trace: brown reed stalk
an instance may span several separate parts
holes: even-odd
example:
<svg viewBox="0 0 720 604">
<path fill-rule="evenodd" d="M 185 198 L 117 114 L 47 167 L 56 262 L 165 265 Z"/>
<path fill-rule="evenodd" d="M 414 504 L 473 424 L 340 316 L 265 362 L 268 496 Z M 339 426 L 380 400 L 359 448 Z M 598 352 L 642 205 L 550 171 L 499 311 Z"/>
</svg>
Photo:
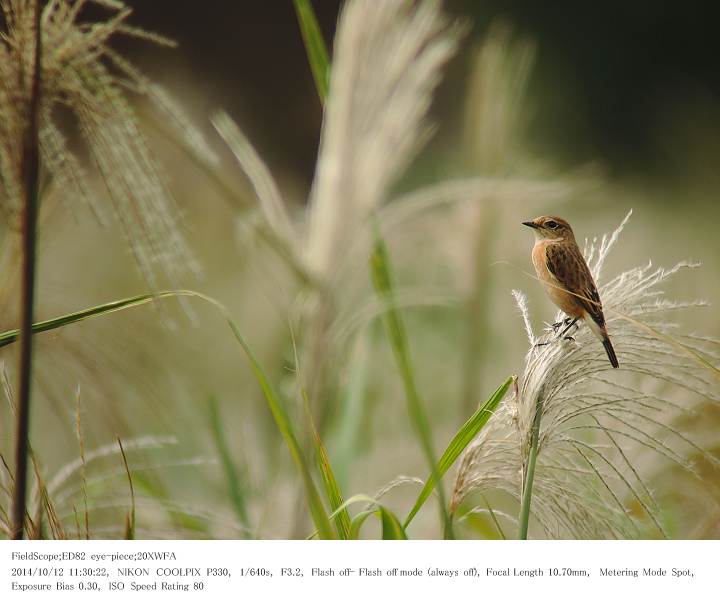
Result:
<svg viewBox="0 0 720 604">
<path fill-rule="evenodd" d="M 36 0 L 34 7 L 34 60 L 23 143 L 21 164 L 23 177 L 22 244 L 21 307 L 18 406 L 16 418 L 15 449 L 15 464 L 12 518 L 12 539 L 23 539 L 26 503 L 30 407 L 32 368 L 32 328 L 35 297 L 36 255 L 39 179 L 39 129 L 41 48 L 40 1 Z"/>
</svg>

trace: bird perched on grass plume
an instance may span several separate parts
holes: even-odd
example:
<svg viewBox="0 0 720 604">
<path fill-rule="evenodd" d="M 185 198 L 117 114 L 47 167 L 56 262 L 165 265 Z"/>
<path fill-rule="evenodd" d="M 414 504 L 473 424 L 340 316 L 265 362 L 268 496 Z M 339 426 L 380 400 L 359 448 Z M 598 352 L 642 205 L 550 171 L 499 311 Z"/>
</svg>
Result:
<svg viewBox="0 0 720 604">
<path fill-rule="evenodd" d="M 594 335 L 602 342 L 611 364 L 615 369 L 619 366 L 617 358 L 607 332 L 601 301 L 591 273 L 576 242 L 574 234 L 569 224 L 563 219 L 553 216 L 543 216 L 522 223 L 534 230 L 535 244 L 532 251 L 532 259 L 538 277 L 552 302 L 566 314 L 565 329 L 560 333 L 561 338 L 581 318 Z M 561 324 L 555 324 L 556 330 Z"/>
</svg>

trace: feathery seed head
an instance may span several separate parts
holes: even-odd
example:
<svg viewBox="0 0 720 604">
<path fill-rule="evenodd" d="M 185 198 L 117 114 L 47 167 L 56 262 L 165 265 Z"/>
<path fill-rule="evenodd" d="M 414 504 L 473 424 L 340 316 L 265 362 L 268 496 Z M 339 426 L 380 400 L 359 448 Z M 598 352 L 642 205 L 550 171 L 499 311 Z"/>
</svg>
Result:
<svg viewBox="0 0 720 604">
<path fill-rule="evenodd" d="M 441 11 L 440 3 L 433 0 L 387 0 L 381 3 L 370 0 L 353 0 L 345 5 L 338 24 L 329 94 L 326 107 L 316 174 L 311 195 L 309 225 L 306 246 L 306 262 L 311 272 L 325 278 L 336 268 L 342 245 L 366 217 L 383 202 L 388 188 L 419 150 L 429 131 L 425 118 L 444 65 L 455 52 L 459 35 L 458 28 L 451 25 Z"/>
<path fill-rule="evenodd" d="M 52 0 L 44 6 L 41 19 L 40 120 L 40 151 L 44 167 L 66 199 L 82 198 L 101 216 L 102 209 L 95 200 L 81 162 L 71 151 L 54 114 L 59 105 L 68 108 L 74 115 L 92 161 L 105 184 L 115 214 L 123 228 L 142 272 L 151 287 L 157 287 L 156 265 L 160 265 L 173 283 L 188 270 L 197 270 L 196 264 L 179 229 L 176 206 L 165 180 L 140 131 L 137 118 L 125 94 L 129 90 L 152 98 L 197 140 L 197 134 L 167 101 L 167 97 L 108 45 L 114 34 L 125 34 L 167 46 L 174 44 L 162 37 L 127 25 L 131 10 L 124 2 L 113 0 Z M 25 128 L 32 81 L 35 39 L 33 18 L 35 3 L 28 0 L 1 0 L 0 7 L 5 19 L 6 29 L 0 40 L 0 208 L 11 223 L 18 216 L 22 198 L 21 143 Z M 80 12 L 91 3 L 108 10 L 109 16 L 104 22 L 90 23 L 80 21 Z"/>
<path fill-rule="evenodd" d="M 647 485 L 639 459 L 649 453 L 694 474 L 694 459 L 699 457 L 717 467 L 718 460 L 672 424 L 675 418 L 692 413 L 694 405 L 702 401 L 720 402 L 716 367 L 720 358 L 718 343 L 710 339 L 683 334 L 666 320 L 666 312 L 703 306 L 700 302 L 680 303 L 665 299 L 658 287 L 681 270 L 698 266 L 682 262 L 669 270 L 648 265 L 629 270 L 604 283 L 598 282 L 615 344 L 625 360 L 619 380 L 589 330 L 583 326 L 573 336 L 575 341 L 558 340 L 550 329 L 537 338 L 533 335 L 523 294 L 513 293 L 526 325 L 530 347 L 517 390 L 501 406 L 463 456 L 455 486 L 453 507 L 474 491 L 501 490 L 519 501 L 531 443 L 532 428 L 539 402 L 542 413 L 532 503 L 533 516 L 546 536 L 583 538 L 622 537 L 665 533 L 653 493 Z M 630 215 L 613 234 L 591 243 L 585 253 L 594 276 L 597 280 L 605 259 Z M 640 518 L 628 512 L 631 507 L 643 510 Z"/>
</svg>

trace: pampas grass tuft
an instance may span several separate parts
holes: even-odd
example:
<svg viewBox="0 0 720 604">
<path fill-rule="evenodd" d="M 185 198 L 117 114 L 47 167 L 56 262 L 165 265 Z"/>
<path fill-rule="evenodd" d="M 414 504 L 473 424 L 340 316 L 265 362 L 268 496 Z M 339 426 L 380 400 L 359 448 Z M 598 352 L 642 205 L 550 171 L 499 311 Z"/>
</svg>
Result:
<svg viewBox="0 0 720 604">
<path fill-rule="evenodd" d="M 698 357 L 715 366 L 720 359 L 717 342 L 684 333 L 670 321 L 669 313 L 701 307 L 703 302 L 674 302 L 663 297 L 661 286 L 680 271 L 698 268 L 696 264 L 680 263 L 669 270 L 648 265 L 624 272 L 604 283 L 600 280 L 603 264 L 629 218 L 630 213 L 616 231 L 586 246 L 585 255 L 600 289 L 609 331 L 620 360 L 620 370 L 612 369 L 601 346 L 585 325 L 573 334 L 574 341 L 558 340 L 551 328 L 535 337 L 531 326 L 526 298 L 519 292 L 513 292 L 526 328 L 530 347 L 517 390 L 498 409 L 481 434 L 465 451 L 457 477 L 452 505 L 454 510 L 469 494 L 502 491 L 520 503 L 528 464 L 536 409 L 542 409 L 531 510 L 537 536 L 587 538 L 667 536 L 660 508 L 643 472 L 647 455 L 674 465 L 691 474 L 697 473 L 692 459 L 699 457 L 717 468 L 718 460 L 675 426 L 675 420 L 694 412 L 695 405 L 709 400 L 720 404 L 717 377 Z"/>
<path fill-rule="evenodd" d="M 153 100 L 194 141 L 202 140 L 164 91 L 154 86 L 136 69 L 109 46 L 112 37 L 119 34 L 140 38 L 155 44 L 172 47 L 174 43 L 161 36 L 132 27 L 127 22 L 132 11 L 125 3 L 113 0 L 52 0 L 45 5 L 41 18 L 42 51 L 40 77 L 40 118 L 39 135 L 42 164 L 65 199 L 85 201 L 101 219 L 106 213 L 94 194 L 81 161 L 71 150 L 68 139 L 59 125 L 56 109 L 63 107 L 72 112 L 93 164 L 103 181 L 112 203 L 113 212 L 123 228 L 142 273 L 151 288 L 158 289 L 157 265 L 161 267 L 172 283 L 177 283 L 181 276 L 198 268 L 179 228 L 177 207 L 164 178 L 139 128 L 137 117 L 126 96 L 127 91 L 141 94 Z M 25 126 L 34 53 L 33 2 L 26 0 L 4 0 L 0 5 L 7 28 L 0 42 L 0 208 L 8 221 L 16 222 L 22 206 L 21 158 L 18 154 Z M 80 20 L 81 11 L 91 3 L 107 10 L 109 15 L 103 22 L 89 23 Z"/>
</svg>

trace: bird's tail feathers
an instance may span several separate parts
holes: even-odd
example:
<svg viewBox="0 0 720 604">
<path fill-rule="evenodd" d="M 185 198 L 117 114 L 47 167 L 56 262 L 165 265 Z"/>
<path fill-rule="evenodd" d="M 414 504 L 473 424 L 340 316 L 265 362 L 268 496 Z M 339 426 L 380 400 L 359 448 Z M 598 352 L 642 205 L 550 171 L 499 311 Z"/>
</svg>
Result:
<svg viewBox="0 0 720 604">
<path fill-rule="evenodd" d="M 608 357 L 613 367 L 618 368 L 619 364 L 613 347 L 608 336 L 608 334 L 604 324 L 598 324 L 589 314 L 585 313 L 582 318 L 591 331 L 602 343 L 606 351 Z"/>
<path fill-rule="evenodd" d="M 613 347 L 609 339 L 610 338 L 605 337 L 602 342 L 611 364 L 614 368 L 618 368 L 619 366 L 618 360 Z"/>
</svg>

